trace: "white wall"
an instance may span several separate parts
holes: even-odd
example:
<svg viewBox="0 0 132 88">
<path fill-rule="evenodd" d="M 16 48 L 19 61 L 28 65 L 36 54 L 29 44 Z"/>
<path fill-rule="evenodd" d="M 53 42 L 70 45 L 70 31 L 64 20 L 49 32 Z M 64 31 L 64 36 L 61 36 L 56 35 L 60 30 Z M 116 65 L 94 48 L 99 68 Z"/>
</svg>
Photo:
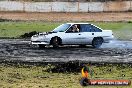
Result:
<svg viewBox="0 0 132 88">
<path fill-rule="evenodd" d="M 19 2 L 11 1 L 13 2 L 7 1 L 0 1 L 0 11 L 23 11 L 23 3 Z"/>
<path fill-rule="evenodd" d="M 79 12 L 88 12 L 89 10 L 89 4 L 84 2 L 80 3 L 79 4 Z"/>
<path fill-rule="evenodd" d="M 103 10 L 103 4 L 105 3 L 97 2 L 92 2 L 90 3 L 89 4 L 89 8 L 88 6 L 89 12 L 102 12 Z"/>
<path fill-rule="evenodd" d="M 9 1 L 0 1 L 0 11 L 18 11 L 33 12 L 96 12 L 111 11 L 129 11 L 131 10 L 132 12 L 132 1 L 116 2 L 25 2 Z"/>
<path fill-rule="evenodd" d="M 24 4 L 25 11 L 28 12 L 51 12 L 52 10 L 52 6 L 51 8 L 52 4 L 49 2 L 40 2 L 42 3 L 38 2 L 35 3 L 27 2 Z"/>
<path fill-rule="evenodd" d="M 104 11 L 128 11 L 129 10 L 131 6 L 131 2 L 130 1 L 127 1 L 123 2 L 119 2 L 121 3 L 117 2 L 114 2 L 104 3 Z"/>
</svg>

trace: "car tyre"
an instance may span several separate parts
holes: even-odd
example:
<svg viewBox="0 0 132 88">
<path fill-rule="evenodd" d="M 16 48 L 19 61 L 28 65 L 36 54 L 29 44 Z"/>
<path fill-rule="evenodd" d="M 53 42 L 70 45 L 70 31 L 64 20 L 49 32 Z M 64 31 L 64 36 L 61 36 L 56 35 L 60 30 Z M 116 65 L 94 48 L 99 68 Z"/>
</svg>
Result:
<svg viewBox="0 0 132 88">
<path fill-rule="evenodd" d="M 59 37 L 54 37 L 52 40 L 53 49 L 54 48 L 58 48 L 60 43 L 59 39 L 57 38 Z"/>
<path fill-rule="evenodd" d="M 99 48 L 102 44 L 103 43 L 103 39 L 101 38 L 94 38 L 92 42 L 92 46 L 95 48 Z"/>
</svg>

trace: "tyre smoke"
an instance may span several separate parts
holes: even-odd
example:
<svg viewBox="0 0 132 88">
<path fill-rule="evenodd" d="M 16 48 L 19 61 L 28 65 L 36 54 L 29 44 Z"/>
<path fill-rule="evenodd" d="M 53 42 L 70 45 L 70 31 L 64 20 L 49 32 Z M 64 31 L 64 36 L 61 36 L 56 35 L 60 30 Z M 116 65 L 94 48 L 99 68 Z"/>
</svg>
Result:
<svg viewBox="0 0 132 88">
<path fill-rule="evenodd" d="M 118 40 L 114 39 L 116 40 L 113 40 L 108 43 L 103 43 L 101 47 L 102 48 L 114 48 L 127 49 L 132 49 L 132 41 L 128 41 Z"/>
</svg>

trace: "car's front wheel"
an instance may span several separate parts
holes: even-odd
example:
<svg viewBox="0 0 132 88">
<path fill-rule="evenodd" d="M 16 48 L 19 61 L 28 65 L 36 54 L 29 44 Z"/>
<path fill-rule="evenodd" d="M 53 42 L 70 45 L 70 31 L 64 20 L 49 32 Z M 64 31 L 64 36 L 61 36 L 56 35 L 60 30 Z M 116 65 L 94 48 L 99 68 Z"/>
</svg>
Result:
<svg viewBox="0 0 132 88">
<path fill-rule="evenodd" d="M 53 39 L 52 37 L 52 42 L 53 48 L 58 48 L 60 43 L 60 42 L 58 37 L 54 37 Z"/>
<path fill-rule="evenodd" d="M 95 48 L 99 48 L 102 44 L 103 43 L 103 39 L 101 38 L 94 38 L 92 42 L 92 46 Z"/>
</svg>

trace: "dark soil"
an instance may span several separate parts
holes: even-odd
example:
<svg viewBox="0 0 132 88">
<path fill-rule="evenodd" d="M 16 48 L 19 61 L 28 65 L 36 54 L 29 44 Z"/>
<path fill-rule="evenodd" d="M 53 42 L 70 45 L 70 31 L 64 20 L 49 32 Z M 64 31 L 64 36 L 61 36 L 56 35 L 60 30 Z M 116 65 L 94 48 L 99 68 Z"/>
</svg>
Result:
<svg viewBox="0 0 132 88">
<path fill-rule="evenodd" d="M 64 62 L 75 61 L 90 62 L 99 62 L 116 63 L 120 62 L 125 63 L 131 63 L 132 61 L 132 49 L 130 48 L 109 48 L 111 47 L 95 49 L 90 46 L 87 46 L 83 48 L 76 46 L 61 46 L 60 48 L 54 49 L 54 48 L 50 46 L 45 48 L 46 49 L 39 49 L 38 46 L 31 45 L 29 40 L 17 39 L 0 39 L 0 61 L 18 61 L 35 62 L 60 62 L 58 63 Z"/>
</svg>

